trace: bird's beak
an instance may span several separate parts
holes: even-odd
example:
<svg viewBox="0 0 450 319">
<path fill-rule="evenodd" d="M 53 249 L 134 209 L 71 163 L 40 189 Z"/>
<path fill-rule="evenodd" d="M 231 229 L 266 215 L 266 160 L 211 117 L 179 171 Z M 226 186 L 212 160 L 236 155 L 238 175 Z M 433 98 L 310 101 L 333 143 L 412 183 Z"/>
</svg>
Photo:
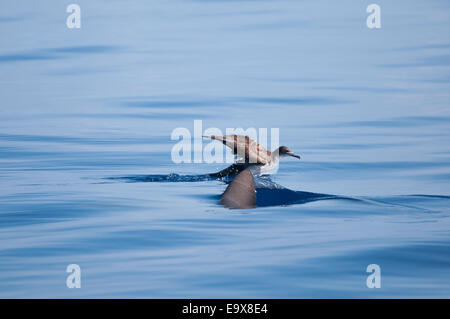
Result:
<svg viewBox="0 0 450 319">
<path fill-rule="evenodd" d="M 293 153 L 294 152 L 288 152 L 290 153 L 285 153 L 288 155 L 294 157 L 298 159 L 302 159 L 301 158 L 300 156 Z"/>
</svg>

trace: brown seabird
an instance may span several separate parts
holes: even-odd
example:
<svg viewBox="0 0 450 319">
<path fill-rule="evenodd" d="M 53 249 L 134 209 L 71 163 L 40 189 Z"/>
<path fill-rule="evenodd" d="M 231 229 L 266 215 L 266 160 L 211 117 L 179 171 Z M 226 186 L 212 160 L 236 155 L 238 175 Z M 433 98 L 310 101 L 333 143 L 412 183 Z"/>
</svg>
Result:
<svg viewBox="0 0 450 319">
<path fill-rule="evenodd" d="M 299 155 L 294 154 L 290 148 L 286 146 L 281 146 L 272 152 L 268 150 L 254 140 L 246 136 L 236 135 L 216 136 L 204 136 L 203 137 L 219 141 L 230 148 L 233 154 L 237 156 L 237 163 L 222 171 L 210 175 L 219 176 L 223 176 L 234 175 L 247 168 L 255 175 L 269 174 L 274 172 L 278 167 L 280 158 L 288 156 L 294 157 L 300 159 Z"/>
</svg>

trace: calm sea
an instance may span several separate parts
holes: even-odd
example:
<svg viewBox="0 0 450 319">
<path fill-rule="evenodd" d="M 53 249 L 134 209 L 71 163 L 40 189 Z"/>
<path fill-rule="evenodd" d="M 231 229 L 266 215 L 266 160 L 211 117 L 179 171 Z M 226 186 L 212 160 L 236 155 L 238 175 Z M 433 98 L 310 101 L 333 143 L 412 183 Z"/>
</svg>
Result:
<svg viewBox="0 0 450 319">
<path fill-rule="evenodd" d="M 51 297 L 246 298 L 355 297 L 359 298 L 400 297 L 450 297 L 450 3 L 445 0 L 415 1 L 377 1 L 381 8 L 381 29 L 368 29 L 366 23 L 368 1 L 75 1 L 81 8 L 81 29 L 66 28 L 66 1 L 1 1 L 0 7 L 0 298 Z M 179 126 L 193 131 L 194 120 L 203 120 L 203 128 L 280 128 L 280 142 L 302 156 L 302 160 L 286 159 L 272 181 L 291 190 L 334 195 L 333 199 L 276 203 L 250 210 L 230 210 L 221 206 L 218 199 L 227 186 L 225 182 L 194 177 L 226 168 L 226 164 L 173 164 L 171 132 Z M 68 289 L 66 266 L 77 263 L 81 269 L 81 289 Z M 367 266 L 374 263 L 381 267 L 381 288 L 366 288 Z"/>
</svg>

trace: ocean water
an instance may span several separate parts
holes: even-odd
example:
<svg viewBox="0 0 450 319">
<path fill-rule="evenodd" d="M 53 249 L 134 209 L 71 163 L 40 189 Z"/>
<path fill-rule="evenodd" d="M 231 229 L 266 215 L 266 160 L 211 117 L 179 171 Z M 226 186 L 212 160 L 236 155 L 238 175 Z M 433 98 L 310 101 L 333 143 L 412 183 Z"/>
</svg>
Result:
<svg viewBox="0 0 450 319">
<path fill-rule="evenodd" d="M 98 1 L 76 0 L 81 8 L 81 29 L 66 28 L 66 2 L 42 1 L 0 2 L 0 297 L 7 298 L 193 297 L 210 298 L 337 298 L 450 297 L 450 23 L 450 6 L 447 0 L 417 1 L 380 1 L 382 29 L 367 29 L 366 1 Z M 173 163 L 171 132 L 178 127 L 194 130 L 194 120 L 202 120 L 203 128 L 280 128 L 280 142 L 302 156 L 302 160 L 286 159 L 268 183 L 277 187 L 258 189 L 258 208 L 232 211 L 219 205 L 227 181 L 200 177 L 227 167 L 223 163 Z M 68 289 L 66 283 L 68 264 L 78 264 L 81 269 L 81 289 Z M 372 263 L 381 267 L 381 288 L 368 289 L 366 267 Z"/>
</svg>

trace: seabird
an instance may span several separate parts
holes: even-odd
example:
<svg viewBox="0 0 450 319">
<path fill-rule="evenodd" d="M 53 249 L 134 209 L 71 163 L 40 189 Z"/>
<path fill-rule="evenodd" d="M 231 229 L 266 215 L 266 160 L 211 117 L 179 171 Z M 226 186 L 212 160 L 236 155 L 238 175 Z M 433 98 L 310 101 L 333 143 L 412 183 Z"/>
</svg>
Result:
<svg viewBox="0 0 450 319">
<path fill-rule="evenodd" d="M 230 148 L 231 148 L 233 154 L 237 156 L 237 163 L 232 165 L 226 169 L 211 175 L 220 177 L 224 176 L 235 175 L 248 168 L 253 175 L 272 174 L 278 167 L 280 158 L 288 156 L 294 157 L 300 159 L 299 155 L 294 154 L 290 148 L 286 146 L 280 146 L 274 152 L 269 151 L 264 147 L 252 139 L 247 136 L 234 135 L 220 136 L 216 136 L 202 136 L 206 138 L 219 141 Z"/>
</svg>

